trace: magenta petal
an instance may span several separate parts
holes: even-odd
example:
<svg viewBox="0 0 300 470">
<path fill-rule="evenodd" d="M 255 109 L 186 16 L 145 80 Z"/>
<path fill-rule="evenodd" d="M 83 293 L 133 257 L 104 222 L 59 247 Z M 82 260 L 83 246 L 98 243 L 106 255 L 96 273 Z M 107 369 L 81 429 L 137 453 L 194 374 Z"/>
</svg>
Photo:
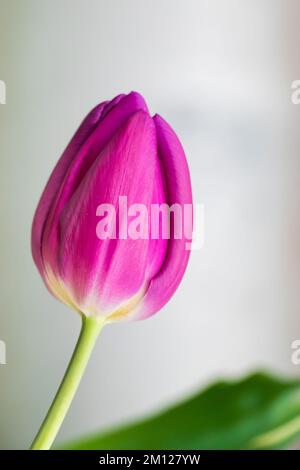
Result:
<svg viewBox="0 0 300 470">
<path fill-rule="evenodd" d="M 148 263 L 147 267 L 146 276 L 150 283 L 153 278 L 160 270 L 165 258 L 167 252 L 168 244 L 169 240 L 160 237 L 157 239 L 150 237 L 149 244 L 148 259 Z M 154 189 L 152 197 L 152 204 L 155 205 L 160 206 L 167 203 L 166 189 L 165 184 L 164 178 L 162 172 L 162 167 L 161 163 L 157 157 L 157 162 L 155 170 L 155 182 Z"/>
<path fill-rule="evenodd" d="M 72 195 L 95 159 L 103 148 L 122 124 L 134 113 L 139 110 L 149 111 L 143 97 L 134 91 L 128 95 L 120 95 L 110 102 L 105 102 L 99 105 L 90 112 L 81 125 L 57 164 L 53 171 L 42 195 L 37 209 L 34 218 L 32 229 L 32 249 L 33 257 L 40 272 L 43 276 L 44 268 L 41 253 L 43 241 L 43 235 L 46 223 L 53 224 Z"/>
<path fill-rule="evenodd" d="M 157 136 L 158 151 L 161 161 L 167 189 L 167 201 L 169 205 L 176 203 L 180 203 L 183 209 L 183 204 L 192 204 L 192 194 L 189 170 L 184 152 L 180 142 L 175 133 L 164 119 L 157 115 L 153 119 L 155 123 Z M 171 237 L 169 241 L 167 254 L 162 267 L 158 273 L 153 277 L 142 303 L 138 311 L 139 318 L 145 318 L 155 313 L 164 306 L 171 297 L 177 288 L 184 274 L 188 261 L 190 253 L 186 248 L 187 239 L 183 236 L 182 239 L 175 239 Z"/>
<path fill-rule="evenodd" d="M 133 240 L 129 238 L 124 240 L 114 239 L 99 240 L 96 235 L 97 218 L 96 214 L 97 208 L 101 203 L 108 203 L 118 207 L 118 199 L 120 195 L 127 196 L 128 206 L 138 202 L 150 208 L 155 180 L 157 159 L 155 125 L 149 115 L 142 110 L 133 115 L 116 134 L 100 154 L 81 182 L 74 194 L 54 218 L 54 224 L 48 225 L 45 234 L 43 256 L 46 263 L 51 266 L 56 277 L 61 279 L 68 289 L 77 308 L 88 315 L 93 313 L 104 315 L 114 312 L 145 288 L 147 284 L 146 273 L 148 261 L 150 239 Z"/>
<path fill-rule="evenodd" d="M 57 163 L 49 179 L 41 197 L 33 220 L 32 231 L 32 252 L 34 260 L 40 272 L 43 273 L 43 265 L 41 257 L 41 241 L 44 224 L 54 200 L 60 188 L 64 178 L 74 158 L 81 147 L 94 130 L 108 102 L 103 102 L 94 108 L 86 117 L 83 121 L 68 145 L 63 154 Z"/>
</svg>

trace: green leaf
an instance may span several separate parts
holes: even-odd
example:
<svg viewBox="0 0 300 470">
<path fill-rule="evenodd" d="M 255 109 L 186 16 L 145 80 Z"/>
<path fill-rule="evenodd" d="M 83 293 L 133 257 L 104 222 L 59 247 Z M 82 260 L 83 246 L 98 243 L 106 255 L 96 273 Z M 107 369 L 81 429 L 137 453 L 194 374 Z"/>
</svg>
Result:
<svg viewBox="0 0 300 470">
<path fill-rule="evenodd" d="M 238 381 L 220 381 L 210 386 L 193 397 L 165 411 L 147 419 L 113 430 L 107 433 L 98 433 L 63 447 L 69 449 L 107 449 L 141 449 L 145 450 L 158 449 L 265 449 L 280 448 L 287 445 L 300 435 L 300 380 L 281 380 L 262 373 L 257 373 Z"/>
</svg>

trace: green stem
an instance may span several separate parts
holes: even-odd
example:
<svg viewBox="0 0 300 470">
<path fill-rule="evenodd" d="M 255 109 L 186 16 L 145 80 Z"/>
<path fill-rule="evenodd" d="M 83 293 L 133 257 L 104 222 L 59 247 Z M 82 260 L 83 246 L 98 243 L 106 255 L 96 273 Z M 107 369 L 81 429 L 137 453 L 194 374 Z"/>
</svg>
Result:
<svg viewBox="0 0 300 470">
<path fill-rule="evenodd" d="M 30 449 L 33 450 L 48 450 L 51 446 L 59 430 L 73 399 L 80 382 L 94 346 L 98 336 L 101 330 L 104 325 L 104 321 L 94 318 L 88 318 L 82 315 L 82 325 L 81 332 L 71 359 L 61 384 L 46 416 Z"/>
</svg>

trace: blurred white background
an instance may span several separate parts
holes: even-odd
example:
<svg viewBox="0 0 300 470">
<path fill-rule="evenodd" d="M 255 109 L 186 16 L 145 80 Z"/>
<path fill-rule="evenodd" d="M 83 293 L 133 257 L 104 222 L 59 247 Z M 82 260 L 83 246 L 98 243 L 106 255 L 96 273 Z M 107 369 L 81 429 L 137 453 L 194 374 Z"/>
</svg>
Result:
<svg viewBox="0 0 300 470">
<path fill-rule="evenodd" d="M 299 322 L 299 139 L 297 132 L 300 108 L 291 103 L 291 81 L 300 78 L 298 17 L 300 5 L 296 0 L 151 0 L 0 0 L 0 78 L 7 84 L 7 104 L 0 107 L 1 164 L 0 183 L 1 238 L 0 311 L 0 338 L 7 343 L 7 366 L 0 366 L 0 448 L 27 448 L 41 423 L 65 370 L 79 332 L 79 317 L 48 294 L 34 266 L 30 251 L 30 231 L 33 213 L 50 172 L 82 118 L 94 105 L 119 93 L 136 90 L 144 95 L 152 112 L 161 114 L 170 122 L 182 140 L 190 164 L 195 202 L 205 204 L 205 244 L 202 250 L 193 252 L 187 273 L 176 295 L 160 313 L 145 322 L 113 325 L 104 329 L 72 407 L 59 434 L 59 442 L 151 412 L 220 376 L 235 376 L 260 367 L 289 375 L 299 375 L 300 368 L 291 364 L 291 342 L 300 337 Z"/>
</svg>

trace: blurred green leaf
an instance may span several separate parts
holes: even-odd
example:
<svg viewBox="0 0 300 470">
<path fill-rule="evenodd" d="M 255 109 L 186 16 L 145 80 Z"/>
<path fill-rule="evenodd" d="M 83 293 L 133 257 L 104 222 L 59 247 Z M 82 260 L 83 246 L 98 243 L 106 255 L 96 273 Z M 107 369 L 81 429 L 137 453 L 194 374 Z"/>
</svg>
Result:
<svg viewBox="0 0 300 470">
<path fill-rule="evenodd" d="M 63 447 L 69 449 L 120 449 L 142 449 L 146 450 L 157 449 L 261 449 L 280 448 L 286 446 L 300 436 L 300 380 L 281 380 L 262 373 L 257 373 L 238 381 L 220 381 L 210 386 L 193 397 L 155 416 L 111 431 L 107 433 L 98 433 Z"/>
</svg>

